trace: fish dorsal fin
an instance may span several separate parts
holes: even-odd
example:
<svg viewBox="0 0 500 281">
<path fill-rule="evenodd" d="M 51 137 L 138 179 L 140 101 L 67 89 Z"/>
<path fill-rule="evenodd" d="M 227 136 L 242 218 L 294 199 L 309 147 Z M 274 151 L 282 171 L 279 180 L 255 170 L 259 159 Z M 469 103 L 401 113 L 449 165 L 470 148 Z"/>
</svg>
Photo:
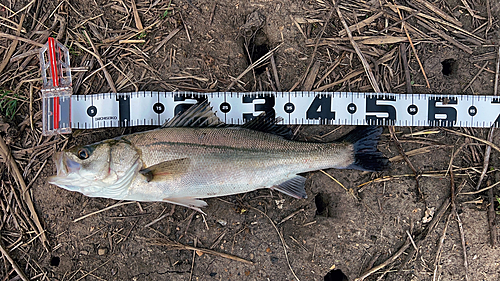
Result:
<svg viewBox="0 0 500 281">
<path fill-rule="evenodd" d="M 301 176 L 297 176 L 284 182 L 278 185 L 272 187 L 272 189 L 277 190 L 283 193 L 296 198 L 301 199 L 307 198 L 307 195 L 305 190 L 305 186 L 306 178 Z"/>
<path fill-rule="evenodd" d="M 263 112 L 258 116 L 250 121 L 247 122 L 241 126 L 243 128 L 269 133 L 283 137 L 287 139 L 291 139 L 292 135 L 291 129 L 286 126 L 278 125 L 276 124 L 282 120 L 275 118 L 275 113 L 269 113 Z"/>
<path fill-rule="evenodd" d="M 148 182 L 155 181 L 163 181 L 171 179 L 174 177 L 181 175 L 187 172 L 191 161 L 189 158 L 183 158 L 167 161 L 162 162 L 140 170 L 139 172 L 145 177 Z"/>
<path fill-rule="evenodd" d="M 185 111 L 168 121 L 162 126 L 163 128 L 180 127 L 217 127 L 225 125 L 216 115 L 212 109 L 208 101 L 206 100 L 198 104 L 195 104 Z"/>
</svg>

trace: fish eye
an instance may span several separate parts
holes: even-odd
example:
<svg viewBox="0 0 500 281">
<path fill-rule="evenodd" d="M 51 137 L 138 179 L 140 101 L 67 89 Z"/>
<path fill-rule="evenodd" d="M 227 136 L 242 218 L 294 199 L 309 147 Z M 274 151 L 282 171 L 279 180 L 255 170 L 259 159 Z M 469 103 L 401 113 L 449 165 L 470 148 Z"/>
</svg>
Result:
<svg viewBox="0 0 500 281">
<path fill-rule="evenodd" d="M 90 155 L 89 150 L 86 148 L 81 148 L 77 153 L 77 157 L 82 160 L 87 159 Z"/>
</svg>

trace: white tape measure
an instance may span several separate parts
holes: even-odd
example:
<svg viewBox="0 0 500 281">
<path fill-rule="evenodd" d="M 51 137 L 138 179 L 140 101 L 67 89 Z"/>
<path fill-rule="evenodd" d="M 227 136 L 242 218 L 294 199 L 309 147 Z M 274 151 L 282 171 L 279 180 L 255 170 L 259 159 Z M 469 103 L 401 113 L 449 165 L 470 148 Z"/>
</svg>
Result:
<svg viewBox="0 0 500 281">
<path fill-rule="evenodd" d="M 60 118 L 70 121 L 70 127 L 76 129 L 91 129 L 107 127 L 123 127 L 149 125 L 158 126 L 198 102 L 207 99 L 220 119 L 228 124 L 242 124 L 264 112 L 273 113 L 281 119 L 280 124 L 311 124 L 425 126 L 470 127 L 500 127 L 500 97 L 488 96 L 456 95 L 364 93 L 340 92 L 255 92 L 249 93 L 227 92 L 204 93 L 182 92 L 154 92 L 146 91 L 129 93 L 108 93 L 88 95 L 72 95 L 71 100 L 71 115 L 65 117 L 61 109 L 58 114 Z M 69 124 L 59 124 L 63 128 Z"/>
<path fill-rule="evenodd" d="M 155 92 L 109 93 L 72 96 L 70 62 L 68 49 L 53 38 L 49 38 L 48 43 L 39 51 L 40 63 L 43 82 L 42 93 L 43 126 L 42 135 L 70 133 L 72 128 L 81 129 L 91 129 L 107 127 L 123 127 L 149 125 L 159 126 L 194 104 L 203 100 L 208 100 L 221 120 L 228 124 L 242 124 L 265 112 L 280 119 L 281 124 L 313 124 L 423 126 L 474 127 L 500 127 L 500 97 L 463 95 L 403 94 L 332 92 L 255 92 L 249 93 L 227 92 L 204 93 L 182 92 Z"/>
</svg>

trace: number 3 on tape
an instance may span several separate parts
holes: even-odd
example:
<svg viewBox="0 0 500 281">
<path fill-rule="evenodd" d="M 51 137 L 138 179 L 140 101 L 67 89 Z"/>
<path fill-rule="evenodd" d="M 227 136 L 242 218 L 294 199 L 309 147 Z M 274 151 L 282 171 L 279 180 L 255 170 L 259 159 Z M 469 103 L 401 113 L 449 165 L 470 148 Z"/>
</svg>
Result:
<svg viewBox="0 0 500 281">
<path fill-rule="evenodd" d="M 49 37 L 47 43 L 41 49 L 39 55 L 43 84 L 42 91 L 42 109 L 43 113 L 42 122 L 43 123 L 42 130 L 42 135 L 51 135 L 67 133 L 71 133 L 71 105 L 72 83 L 71 77 L 69 52 L 67 48 L 53 38 Z"/>
</svg>

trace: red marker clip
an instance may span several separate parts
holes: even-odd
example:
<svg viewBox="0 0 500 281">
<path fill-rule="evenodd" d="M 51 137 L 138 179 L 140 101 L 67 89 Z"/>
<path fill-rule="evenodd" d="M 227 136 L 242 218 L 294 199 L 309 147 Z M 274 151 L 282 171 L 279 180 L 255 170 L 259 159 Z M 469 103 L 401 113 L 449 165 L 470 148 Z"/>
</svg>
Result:
<svg viewBox="0 0 500 281">
<path fill-rule="evenodd" d="M 43 113 L 43 120 L 42 135 L 53 135 L 58 134 L 71 133 L 71 104 L 72 84 L 69 53 L 68 49 L 63 45 L 50 36 L 47 43 L 41 49 L 39 54 L 41 70 L 43 81 L 42 93 Z"/>
</svg>

